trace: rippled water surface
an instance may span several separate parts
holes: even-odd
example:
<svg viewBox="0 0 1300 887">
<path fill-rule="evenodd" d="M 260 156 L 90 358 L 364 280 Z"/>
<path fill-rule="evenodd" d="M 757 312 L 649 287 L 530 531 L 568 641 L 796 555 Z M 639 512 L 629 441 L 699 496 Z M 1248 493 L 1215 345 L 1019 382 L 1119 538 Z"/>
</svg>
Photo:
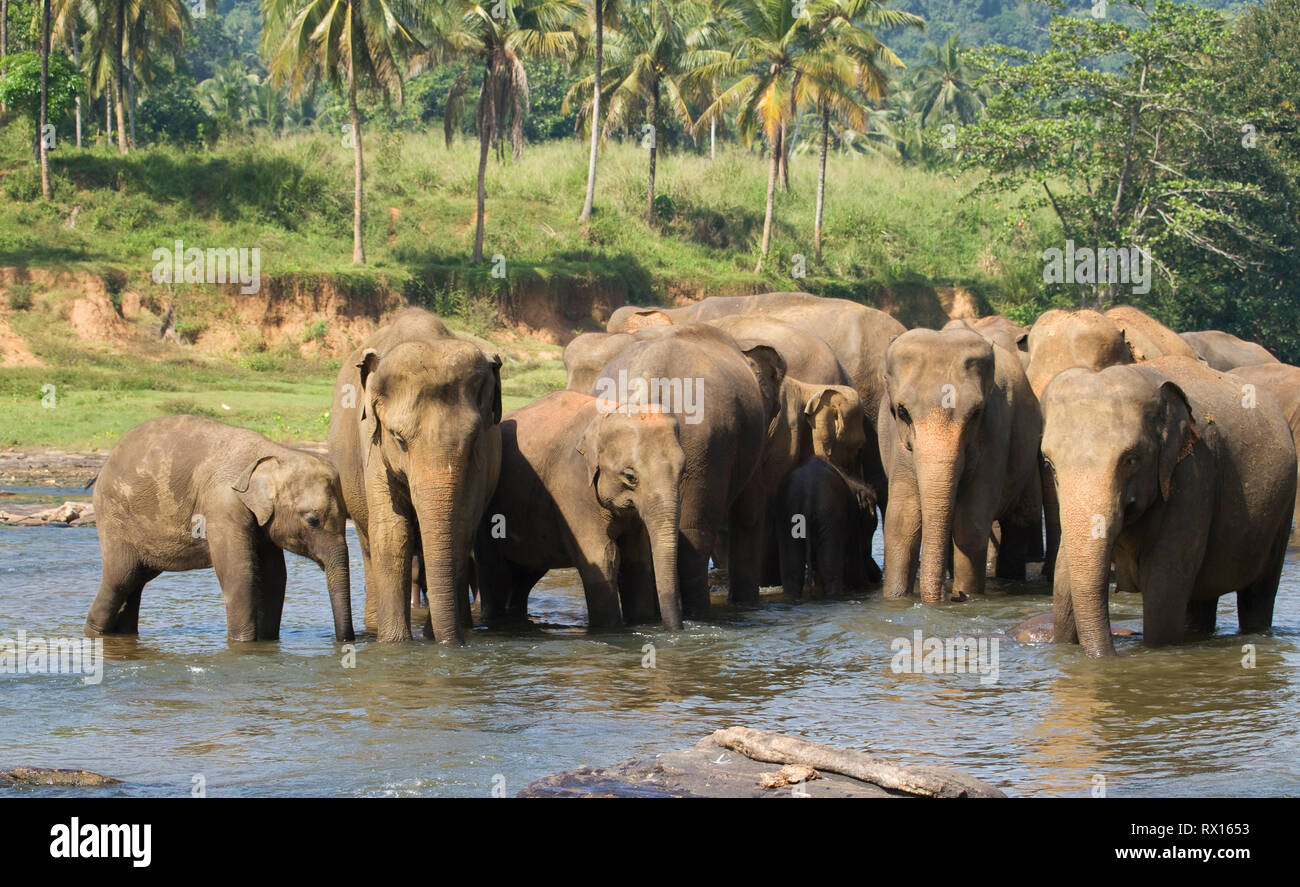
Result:
<svg viewBox="0 0 1300 887">
<path fill-rule="evenodd" d="M 104 682 L 88 686 L 75 677 L 0 675 L 0 769 L 21 765 L 85 768 L 124 780 L 123 794 L 186 795 L 200 774 L 210 795 L 488 795 L 501 780 L 510 794 L 548 772 L 685 747 L 717 727 L 745 723 L 907 760 L 941 762 L 963 768 L 1015 794 L 1087 795 L 1101 775 L 1108 795 L 1300 795 L 1300 551 L 1290 552 L 1270 636 L 1239 637 L 1233 597 L 1221 602 L 1218 635 L 1180 648 L 1148 650 L 1135 638 L 1117 638 L 1118 660 L 1088 663 L 1077 648 L 1001 641 L 997 683 L 972 675 L 893 674 L 891 641 L 922 629 L 927 635 L 993 634 L 1051 606 L 1047 585 L 994 586 L 987 599 L 937 608 L 880 600 L 879 593 L 837 601 L 795 601 L 770 593 L 757 608 L 730 608 L 716 595 L 714 618 L 675 635 L 655 629 L 587 636 L 582 592 L 574 571 L 552 572 L 531 595 L 532 627 L 512 633 L 475 631 L 467 646 L 453 650 L 422 642 L 395 649 L 364 638 L 357 643 L 355 668 L 343 668 L 320 569 L 308 561 L 288 555 L 289 585 L 280 641 L 228 646 L 219 586 L 211 570 L 162 575 L 145 588 L 138 639 L 108 638 Z M 99 579 L 99 551 L 93 528 L 0 529 L 0 635 L 79 636 Z M 1140 626 L 1140 598 L 1120 594 L 1111 602 L 1114 622 Z M 354 611 L 361 624 L 361 564 L 353 536 Z M 1256 644 L 1256 668 L 1242 667 L 1242 645 Z M 654 644 L 656 669 L 643 668 L 645 644 Z"/>
</svg>

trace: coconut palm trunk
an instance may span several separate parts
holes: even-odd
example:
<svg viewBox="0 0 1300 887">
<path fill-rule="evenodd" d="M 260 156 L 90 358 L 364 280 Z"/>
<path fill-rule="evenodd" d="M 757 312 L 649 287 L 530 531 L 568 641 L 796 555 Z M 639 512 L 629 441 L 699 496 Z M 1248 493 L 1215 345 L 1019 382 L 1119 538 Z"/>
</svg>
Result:
<svg viewBox="0 0 1300 887">
<path fill-rule="evenodd" d="M 51 190 L 48 153 L 49 149 L 48 141 L 45 136 L 45 128 L 48 122 L 49 74 L 49 58 L 51 42 L 50 26 L 51 0 L 43 0 L 40 41 L 41 66 L 40 111 L 39 115 L 40 121 L 37 134 L 39 158 L 41 174 L 42 197 L 46 201 L 50 201 L 52 196 Z"/>
<path fill-rule="evenodd" d="M 818 178 L 815 217 L 815 262 L 822 263 L 822 236 L 826 166 L 828 147 L 829 123 L 829 108 L 822 107 Z"/>
<path fill-rule="evenodd" d="M 75 100 L 75 144 L 79 150 L 82 146 L 82 98 L 79 90 Z M 71 40 L 74 65 L 79 72 L 80 70 L 79 37 L 77 31 L 75 19 L 71 26 Z"/>
<path fill-rule="evenodd" d="M 123 45 L 125 33 L 125 0 L 119 0 L 114 5 L 115 25 L 112 52 L 112 70 L 118 147 L 121 154 L 128 154 L 127 130 L 125 117 L 124 98 L 126 94 L 123 58 Z"/>
<path fill-rule="evenodd" d="M 127 40 L 127 101 L 128 137 L 129 143 L 132 148 L 136 147 L 135 106 L 136 102 L 134 54 L 134 38 L 128 31 Z"/>
<path fill-rule="evenodd" d="M 363 243 L 363 185 L 364 173 L 361 131 L 357 100 L 356 77 L 354 56 L 353 52 L 349 52 L 348 61 L 348 91 L 349 113 L 352 130 L 354 157 L 354 215 L 353 224 L 354 244 L 353 265 L 360 265 L 366 262 Z M 353 3 L 351 15 L 356 16 L 355 7 Z"/>
<path fill-rule="evenodd" d="M 603 53 L 603 0 L 593 0 L 595 13 L 595 49 L 593 97 L 591 121 L 591 138 L 587 187 L 584 206 L 580 216 L 580 221 L 589 221 L 594 208 L 594 194 L 600 126 L 601 81 Z"/>
<path fill-rule="evenodd" d="M 7 27 L 8 9 L 8 0 L 0 0 L 0 58 L 4 58 L 7 54 L 8 31 Z M 0 116 L 7 114 L 7 108 L 4 103 L 0 102 Z"/>
<path fill-rule="evenodd" d="M 657 127 L 660 86 L 657 76 L 652 82 L 650 106 L 648 111 L 650 131 L 648 188 L 647 195 L 647 224 L 654 225 L 654 205 L 657 150 Z"/>
<path fill-rule="evenodd" d="M 763 262 L 768 255 L 771 239 L 775 192 L 780 154 L 779 135 L 775 128 L 768 137 L 771 143 L 771 152 L 766 200 L 766 208 L 760 257 L 754 273 L 760 273 Z"/>
<path fill-rule="evenodd" d="M 477 125 L 480 143 L 476 201 L 476 229 L 471 261 L 477 262 L 482 260 L 483 254 L 486 191 L 485 182 L 487 163 L 496 121 L 495 92 L 495 80 L 492 61 L 489 61 L 484 72 L 484 78 L 477 114 Z"/>
<path fill-rule="evenodd" d="M 788 193 L 790 189 L 788 177 L 788 161 L 787 148 L 788 136 L 786 124 L 783 122 L 780 127 L 779 140 L 779 167 L 778 171 L 779 181 L 779 185 L 782 192 Z"/>
</svg>

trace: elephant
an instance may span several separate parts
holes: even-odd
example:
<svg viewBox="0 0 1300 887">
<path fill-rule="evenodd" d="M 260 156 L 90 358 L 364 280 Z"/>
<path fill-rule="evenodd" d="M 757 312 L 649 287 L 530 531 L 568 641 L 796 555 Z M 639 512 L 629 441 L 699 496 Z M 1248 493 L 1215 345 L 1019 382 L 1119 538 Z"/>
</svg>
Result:
<svg viewBox="0 0 1300 887">
<path fill-rule="evenodd" d="M 1269 393 L 1278 404 L 1288 421 L 1295 444 L 1300 450 L 1300 368 L 1282 363 L 1264 363 L 1256 365 L 1244 366 L 1232 369 L 1230 373 Z M 1291 545 L 1300 545 L 1300 519 L 1296 519 L 1292 532 Z M 1300 493 L 1297 494 L 1296 515 L 1300 518 Z M 1252 397 L 1256 392 L 1242 391 L 1242 397 Z"/>
<path fill-rule="evenodd" d="M 715 327 L 700 323 L 676 323 L 637 330 L 634 340 L 601 370 L 591 394 L 623 404 L 633 400 L 656 404 L 679 419 L 681 445 L 687 459 L 683 470 L 678 559 L 679 585 L 684 615 L 699 618 L 709 612 L 708 565 L 720 532 L 728 529 L 730 590 L 733 600 L 756 600 L 764 498 L 761 479 L 755 479 L 768 428 L 775 415 L 785 366 L 776 352 L 763 346 L 744 353 L 730 336 Z"/>
<path fill-rule="evenodd" d="M 1212 330 L 1208 331 L 1190 332 L 1178 334 L 1193 349 L 1198 356 L 1214 369 L 1231 373 L 1238 367 L 1281 363 L 1274 355 L 1262 346 L 1222 331 Z"/>
<path fill-rule="evenodd" d="M 1000 315 L 991 315 L 986 317 L 972 318 L 955 318 L 944 325 L 943 330 L 967 327 L 978 333 L 993 344 L 1000 346 L 1017 356 L 1026 370 L 1029 360 L 1027 343 L 1029 328 L 1016 324 L 1009 319 Z"/>
<path fill-rule="evenodd" d="M 1194 359 L 1198 356 L 1191 346 L 1171 329 L 1135 307 L 1127 305 L 1118 305 L 1106 311 L 1105 315 L 1123 331 L 1136 361 L 1151 360 L 1162 356 L 1173 355 Z"/>
<path fill-rule="evenodd" d="M 577 336 L 564 347 L 563 356 L 567 377 L 566 389 L 579 392 L 590 392 L 600 371 L 622 350 L 635 340 L 631 333 L 601 333 L 589 332 Z"/>
<path fill-rule="evenodd" d="M 283 550 L 311 559 L 325 570 L 337 642 L 354 640 L 350 601 L 349 553 L 345 536 L 346 518 L 337 472 L 320 456 L 276 444 L 257 433 L 201 417 L 184 415 L 152 419 L 130 430 L 114 448 L 93 483 L 93 499 L 103 564 L 100 588 L 87 616 L 85 635 L 137 634 L 142 587 L 163 572 L 214 568 L 221 586 L 227 614 L 227 635 L 231 641 L 278 640 L 287 579 Z"/>
<path fill-rule="evenodd" d="M 1045 422 L 1042 451 L 1054 475 L 1061 507 L 1062 540 L 1053 589 L 1054 636 L 1057 643 L 1080 643 L 1089 659 L 1115 655 L 1107 606 L 1111 560 L 1142 595 L 1144 642 L 1154 645 L 1181 643 L 1186 631 L 1213 632 L 1219 596 L 1235 591 L 1241 632 L 1268 630 L 1294 511 L 1297 480 L 1294 443 L 1285 416 L 1266 392 L 1251 407 L 1242 401 L 1242 381 L 1189 358 L 1169 356 L 1141 364 L 1109 367 L 1098 372 L 1080 368 L 1063 372 L 1051 383 L 1043 399 Z"/>
<path fill-rule="evenodd" d="M 1041 398 L 1047 386 L 1057 374 L 1072 367 L 1085 367 L 1096 370 L 1112 365 L 1133 363 L 1135 358 L 1124 331 L 1109 317 L 1088 309 L 1072 312 L 1053 309 L 1041 314 L 1030 330 L 1027 339 L 1029 362 L 1025 372 L 1035 396 Z"/>
<path fill-rule="evenodd" d="M 994 520 L 1001 524 L 1002 542 L 998 564 L 998 578 L 1023 579 L 1026 555 L 1039 531 L 1042 503 L 1038 448 L 1042 417 L 1018 358 L 968 329 L 937 331 L 916 328 L 891 343 L 886 359 L 886 392 L 879 409 L 879 438 L 885 445 L 885 466 L 893 489 L 885 514 L 885 598 L 900 598 L 912 593 L 919 559 L 921 600 L 927 604 L 944 601 L 944 568 L 949 542 L 953 545 L 954 600 L 984 593 L 987 549 Z"/>
<path fill-rule="evenodd" d="M 880 571 L 874 562 L 864 557 L 855 539 L 873 536 L 876 522 L 876 504 L 873 491 L 860 481 L 848 476 L 825 460 L 813 456 L 785 476 L 777 495 L 777 528 L 781 583 L 786 595 L 800 597 L 804 588 L 805 564 L 812 569 L 814 581 L 827 596 L 840 596 L 846 586 L 857 588 L 880 580 Z"/>
<path fill-rule="evenodd" d="M 685 463 L 677 418 L 655 408 L 620 412 L 614 403 L 568 390 L 553 393 L 505 416 L 501 425 L 502 449 L 500 479 L 474 543 L 483 622 L 526 619 L 528 592 L 550 568 L 577 567 L 583 582 L 591 629 L 604 629 L 654 618 L 639 610 L 646 602 L 634 589 L 654 589 L 665 629 L 682 628 L 677 556 L 682 473 Z"/>
<path fill-rule="evenodd" d="M 401 311 L 344 360 L 336 382 L 329 426 L 329 452 L 339 471 L 344 500 L 361 542 L 366 582 L 365 622 L 385 642 L 410 641 L 410 593 L 413 554 L 422 556 L 429 605 L 424 635 L 442 643 L 460 643 L 470 620 L 468 593 L 468 561 L 475 531 L 496 486 L 500 462 L 500 356 L 490 358 L 473 344 L 456 337 L 433 315 L 417 307 Z"/>
<path fill-rule="evenodd" d="M 868 443 L 863 453 L 864 479 L 875 489 L 881 509 L 888 505 L 888 480 L 881 463 L 881 443 L 876 440 L 877 409 L 883 389 L 883 368 L 885 354 L 890 342 L 905 331 L 905 326 L 884 312 L 849 300 L 819 297 L 808 293 L 779 292 L 747 296 L 710 297 L 688 306 L 672 309 L 651 309 L 626 306 L 614 311 L 606 325 L 609 332 L 623 332 L 640 318 L 661 322 L 711 321 L 732 314 L 759 314 L 786 322 L 825 341 L 849 378 L 849 383 L 857 389 L 864 408 L 864 432 Z"/>
</svg>

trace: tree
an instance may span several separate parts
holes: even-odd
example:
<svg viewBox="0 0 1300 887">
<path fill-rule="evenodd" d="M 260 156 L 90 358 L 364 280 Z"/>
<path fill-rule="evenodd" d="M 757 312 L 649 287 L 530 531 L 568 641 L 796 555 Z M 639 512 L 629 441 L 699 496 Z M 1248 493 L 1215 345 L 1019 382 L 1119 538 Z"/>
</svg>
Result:
<svg viewBox="0 0 1300 887">
<path fill-rule="evenodd" d="M 784 156 L 786 127 L 811 90 L 808 65 L 835 42 L 838 27 L 827 27 L 819 16 L 831 16 L 832 21 L 846 21 L 842 13 L 831 15 L 831 8 L 842 5 L 830 0 L 738 0 L 730 9 L 738 32 L 730 59 L 703 66 L 700 77 L 739 77 L 699 116 L 697 127 L 708 123 L 731 108 L 738 108 L 738 127 L 748 142 L 761 133 L 770 145 L 769 177 L 762 240 L 755 273 L 759 272 L 770 248 L 776 184 Z M 851 5 L 855 12 L 850 18 L 869 22 L 874 27 L 913 26 L 920 23 L 918 16 L 882 7 L 879 0 L 865 0 Z"/>
<path fill-rule="evenodd" d="M 1225 86 L 1224 69 L 1238 64 L 1259 67 L 1265 58 L 1239 59 L 1240 45 L 1221 14 L 1166 0 L 1145 4 L 1146 25 L 1057 17 L 1052 20 L 1050 49 L 1038 54 L 1003 47 L 987 48 L 975 55 L 989 82 L 999 88 L 977 122 L 958 131 L 958 146 L 968 152 L 964 166 L 981 165 L 992 174 L 981 190 L 1020 191 L 1028 184 L 1056 214 L 1065 239 L 1090 248 L 1140 249 L 1159 273 L 1161 286 L 1121 294 L 1118 281 L 1099 275 L 1079 289 L 1081 301 L 1103 306 L 1125 296 L 1172 321 L 1221 312 L 1223 303 L 1254 302 L 1278 326 L 1264 343 L 1281 341 L 1294 354 L 1300 313 L 1294 306 L 1297 232 L 1295 180 L 1286 175 L 1272 149 L 1251 136 L 1271 112 L 1245 102 L 1243 94 Z M 1264 56 L 1280 49 L 1270 44 Z"/>
<path fill-rule="evenodd" d="M 33 162 L 39 164 L 41 159 L 42 68 L 46 66 L 45 118 L 48 123 L 63 120 L 75 106 L 76 96 L 84 87 L 84 80 L 68 58 L 59 54 L 50 54 L 47 63 L 38 52 L 27 51 L 8 55 L 0 63 L 0 100 L 13 110 L 24 115 L 32 122 L 34 130 L 33 149 Z"/>
<path fill-rule="evenodd" d="M 523 144 L 523 117 L 529 105 L 528 77 L 524 62 L 529 59 L 562 58 L 574 52 L 577 38 L 570 25 L 582 11 L 574 0 L 485 0 L 481 3 L 460 0 L 461 21 L 449 24 L 439 38 L 447 52 L 466 59 L 465 66 L 448 92 L 443 132 L 448 146 L 457 127 L 469 87 L 470 70 L 476 65 L 483 71 L 475 117 L 480 146 L 477 182 L 475 239 L 470 261 L 482 261 L 485 231 L 486 169 L 489 148 L 496 143 L 499 160 L 504 158 L 504 133 L 509 124 L 513 158 L 521 157 Z"/>
<path fill-rule="evenodd" d="M 942 119 L 952 119 L 961 124 L 968 124 L 974 121 L 986 100 L 986 90 L 980 87 L 972 80 L 959 48 L 960 36 L 953 32 L 942 45 L 930 44 L 926 50 L 924 63 L 917 71 L 915 88 L 912 99 L 923 126 Z"/>
<path fill-rule="evenodd" d="M 51 48 L 50 26 L 51 10 L 51 0 L 43 0 L 42 7 L 40 41 L 41 67 L 39 124 L 37 136 L 43 200 L 48 201 L 52 198 L 49 168 L 49 140 L 46 136 L 45 130 L 48 118 L 49 104 L 49 60 Z"/>
<path fill-rule="evenodd" d="M 289 83 L 291 98 L 297 98 L 322 80 L 347 95 L 354 163 L 353 264 L 364 264 L 363 231 L 363 187 L 364 171 L 360 116 L 357 104 L 358 89 L 364 86 L 401 99 L 406 58 L 421 46 L 398 13 L 408 11 L 387 0 L 263 0 L 262 10 L 266 24 L 261 41 L 272 79 L 276 84 Z"/>
</svg>

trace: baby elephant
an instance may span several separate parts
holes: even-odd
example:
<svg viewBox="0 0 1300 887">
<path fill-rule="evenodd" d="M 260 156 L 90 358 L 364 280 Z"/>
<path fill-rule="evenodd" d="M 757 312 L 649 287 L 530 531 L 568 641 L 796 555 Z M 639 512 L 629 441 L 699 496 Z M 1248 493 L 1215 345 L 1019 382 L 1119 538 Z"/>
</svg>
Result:
<svg viewBox="0 0 1300 887">
<path fill-rule="evenodd" d="M 549 568 L 576 567 L 583 582 L 592 629 L 653 619 L 656 599 L 665 628 L 682 628 L 677 559 L 681 487 L 685 461 L 675 417 L 661 412 L 618 412 L 614 403 L 571 391 L 558 391 L 506 416 L 501 423 L 502 446 L 500 479 L 477 534 L 474 550 L 484 623 L 526 618 L 528 593 Z"/>
<path fill-rule="evenodd" d="M 312 560 L 324 568 L 332 606 L 336 641 L 353 640 L 346 521 L 337 472 L 325 459 L 273 443 L 255 432 L 192 416 L 175 416 L 149 420 L 127 433 L 116 446 L 94 482 L 94 502 L 103 563 L 101 587 L 86 619 L 86 635 L 136 634 L 142 587 L 162 572 L 214 567 L 224 594 L 229 639 L 237 641 L 278 639 L 287 578 L 282 548 Z"/>
<path fill-rule="evenodd" d="M 846 586 L 856 588 L 882 580 L 879 567 L 863 553 L 859 540 L 872 538 L 876 528 L 876 495 L 871 487 L 851 478 L 826 461 L 814 456 L 786 475 L 778 494 L 779 519 L 778 530 L 781 580 L 786 594 L 798 597 L 803 592 L 806 563 L 812 570 L 814 581 L 829 596 L 839 596 Z"/>
</svg>

